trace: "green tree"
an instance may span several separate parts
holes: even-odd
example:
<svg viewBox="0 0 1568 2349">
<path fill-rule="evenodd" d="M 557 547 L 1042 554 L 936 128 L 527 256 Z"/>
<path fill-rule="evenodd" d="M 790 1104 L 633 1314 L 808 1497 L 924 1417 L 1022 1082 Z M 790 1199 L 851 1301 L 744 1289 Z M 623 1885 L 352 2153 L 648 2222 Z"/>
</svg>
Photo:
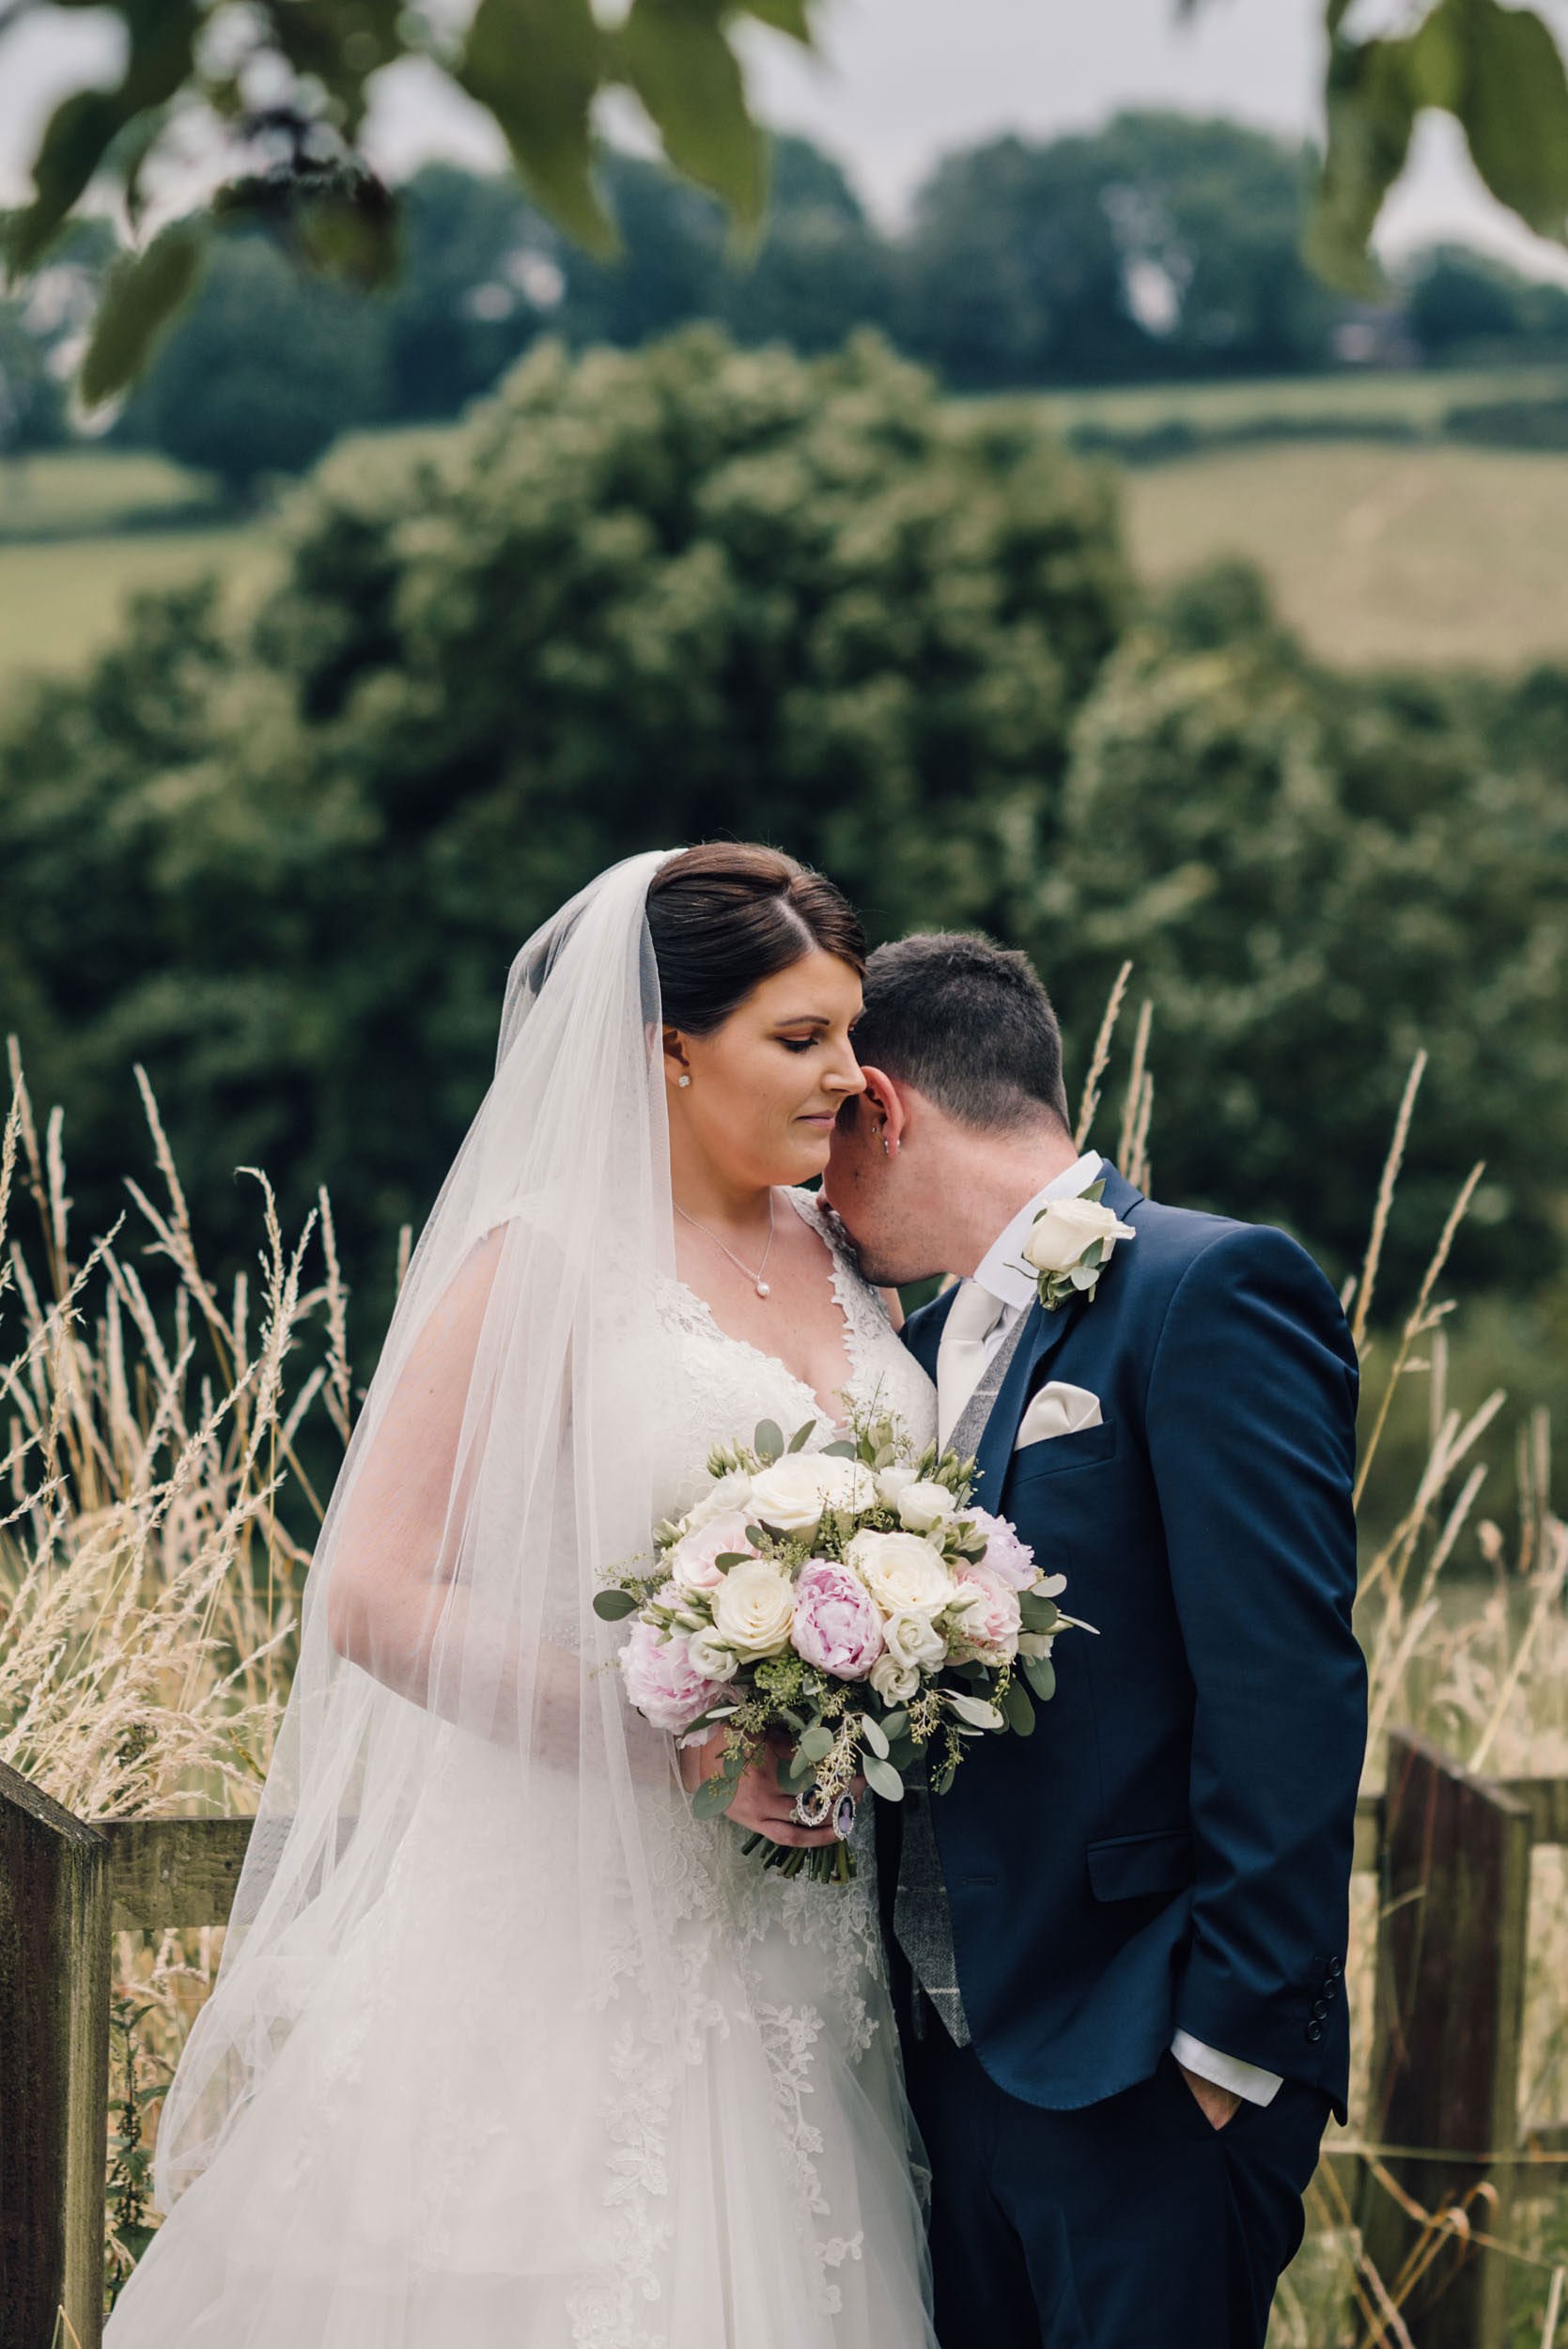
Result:
<svg viewBox="0 0 1568 2349">
<path fill-rule="evenodd" d="M 868 337 L 816 362 L 739 350 L 703 327 L 633 354 L 538 346 L 435 463 L 351 451 L 329 461 L 296 507 L 285 583 L 242 635 L 183 672 L 188 616 L 147 607 L 133 664 L 50 691 L 0 738 L 0 924 L 30 978 L 28 1064 L 39 1094 L 71 1100 L 77 1198 L 112 1203 L 120 1180 L 129 1065 L 143 1059 L 159 1091 L 204 1226 L 239 1247 L 252 1215 L 231 1169 L 265 1162 L 296 1213 L 329 1181 L 354 1263 L 390 1267 L 396 1223 L 422 1215 L 488 1076 L 501 984 L 516 946 L 547 910 L 605 862 L 640 847 L 732 833 L 781 840 L 840 877 L 880 933 L 938 920 L 995 924 L 1065 768 L 1070 726 L 1120 629 L 1126 587 L 1109 487 L 1022 423 L 954 413 L 928 380 Z M 92 941 L 83 941 L 71 824 L 118 844 L 90 878 Z"/>
<path fill-rule="evenodd" d="M 1012 915 L 1086 1042 L 1121 957 L 1135 959 L 1137 990 L 1156 1003 L 1156 1176 L 1162 1193 L 1286 1222 L 1344 1272 L 1356 1263 L 1400 1092 L 1418 1046 L 1432 1055 L 1389 1265 L 1397 1279 L 1423 1261 L 1461 1180 L 1477 1156 L 1492 1170 L 1463 1240 L 1462 1268 L 1474 1278 L 1542 1277 L 1560 1257 L 1561 1166 L 1568 1144 L 1568 1041 L 1560 1014 L 1568 980 L 1568 809 L 1556 769 L 1536 756 L 1559 739 L 1568 680 L 1532 682 L 1529 710 L 1510 714 L 1513 692 L 1436 679 L 1352 680 L 1317 671 L 1273 625 L 1256 580 L 1226 571 L 1190 585 L 1125 637 L 1081 716 L 1046 876 Z"/>
<path fill-rule="evenodd" d="M 1309 273 L 1299 253 L 1307 184 L 1306 154 L 1234 123 L 1144 112 L 1119 116 L 1102 131 L 1034 145 L 1011 136 L 948 158 L 920 192 L 903 259 L 903 337 L 953 381 L 978 386 L 1115 381 L 1158 372 L 1289 371 L 1324 363 L 1338 304 Z"/>
<path fill-rule="evenodd" d="M 536 334 L 543 312 L 536 297 L 541 272 L 548 287 L 555 274 L 555 233 L 528 203 L 514 178 L 474 173 L 449 163 L 424 164 L 400 190 L 404 258 L 397 280 L 384 297 L 387 414 L 408 420 L 455 416 L 474 397 L 489 388 Z"/>
<path fill-rule="evenodd" d="M 222 242 L 200 293 L 178 324 L 137 397 L 132 428 L 173 460 L 215 474 L 233 496 L 244 497 L 264 474 L 304 472 L 339 433 L 372 421 L 385 410 L 384 319 L 365 297 L 299 276 L 269 241 L 250 234 Z"/>
<path fill-rule="evenodd" d="M 1408 272 L 1406 306 L 1409 327 L 1426 358 L 1438 364 L 1496 353 L 1501 346 L 1510 357 L 1521 356 L 1533 346 L 1556 356 L 1568 348 L 1568 288 L 1527 278 L 1490 257 L 1465 246 L 1440 245 L 1421 256 Z"/>
<path fill-rule="evenodd" d="M 1079 136 L 1041 146 L 1010 136 L 945 158 L 917 194 L 911 226 L 902 255 L 901 340 L 955 385 L 978 387 L 1120 380 L 1150 370 L 1154 338 L 1133 312 L 1114 221 L 1106 207 L 1094 140 Z"/>
</svg>

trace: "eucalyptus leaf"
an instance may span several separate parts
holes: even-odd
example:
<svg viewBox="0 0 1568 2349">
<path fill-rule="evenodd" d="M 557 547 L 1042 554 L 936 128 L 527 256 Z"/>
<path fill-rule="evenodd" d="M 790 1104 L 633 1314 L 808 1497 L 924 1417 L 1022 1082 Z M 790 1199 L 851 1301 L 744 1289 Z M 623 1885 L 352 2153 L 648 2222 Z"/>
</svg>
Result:
<svg viewBox="0 0 1568 2349">
<path fill-rule="evenodd" d="M 902 1800 L 905 1793 L 904 1782 L 898 1772 L 890 1763 L 869 1753 L 863 1759 L 863 1770 L 867 1784 L 875 1794 L 888 1800 L 896 1801 Z"/>
<path fill-rule="evenodd" d="M 1049 1702 L 1054 1696 L 1056 1686 L 1056 1675 L 1053 1661 L 1048 1658 L 1023 1659 L 1022 1669 L 1031 1688 L 1041 1702 Z"/>
<path fill-rule="evenodd" d="M 769 1466 L 783 1456 L 784 1450 L 784 1440 L 782 1431 L 776 1423 L 770 1419 L 765 1419 L 756 1426 L 753 1447 L 760 1458 Z"/>
<path fill-rule="evenodd" d="M 845 1457 L 855 1459 L 859 1457 L 858 1445 L 846 1439 L 840 1439 L 823 1447 L 823 1456 Z"/>
<path fill-rule="evenodd" d="M 899 1707 L 884 1715 L 880 1725 L 888 1738 L 892 1740 L 903 1737 L 908 1726 L 908 1715 L 907 1707 Z"/>
<path fill-rule="evenodd" d="M 702 1818 L 722 1817 L 735 1798 L 737 1781 L 730 1778 L 726 1772 L 721 1772 L 703 1781 L 692 1796 L 691 1808 L 693 1814 Z"/>
<path fill-rule="evenodd" d="M 814 1419 L 796 1431 L 789 1440 L 787 1451 L 792 1455 L 800 1452 L 805 1446 L 815 1427 L 817 1422 Z"/>
<path fill-rule="evenodd" d="M 1016 1679 L 1010 1683 L 1002 1703 L 1002 1708 L 1008 1726 L 1017 1735 L 1027 1735 L 1032 1734 L 1035 1724 L 1035 1712 L 1028 1692 L 1020 1682 Z"/>
<path fill-rule="evenodd" d="M 994 1703 L 977 1697 L 948 1692 L 947 1703 L 960 1722 L 981 1731 L 994 1731 L 1002 1727 L 1002 1717 Z"/>
<path fill-rule="evenodd" d="M 602 1621 L 613 1622 L 623 1620 L 636 1611 L 638 1603 L 631 1594 L 619 1589 L 609 1589 L 597 1593 L 593 1600 L 593 1610 Z"/>
<path fill-rule="evenodd" d="M 819 1723 L 807 1730 L 799 1741 L 798 1751 L 814 1765 L 825 1759 L 831 1750 L 835 1741 L 832 1731 Z"/>
<path fill-rule="evenodd" d="M 862 1741 L 872 1753 L 886 1761 L 890 1750 L 889 1739 L 882 1726 L 874 1717 L 868 1713 L 862 1716 L 861 1726 Z"/>
</svg>

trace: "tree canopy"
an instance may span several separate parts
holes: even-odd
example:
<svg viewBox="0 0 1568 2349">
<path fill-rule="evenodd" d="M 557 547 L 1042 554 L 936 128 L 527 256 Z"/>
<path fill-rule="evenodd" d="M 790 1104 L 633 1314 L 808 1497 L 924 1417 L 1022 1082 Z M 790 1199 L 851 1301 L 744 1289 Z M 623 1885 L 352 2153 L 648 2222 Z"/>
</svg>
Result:
<svg viewBox="0 0 1568 2349">
<path fill-rule="evenodd" d="M 1128 593 L 1110 487 L 1024 424 L 954 411 L 928 379 L 868 337 L 824 360 L 737 350 L 709 326 L 633 354 L 538 346 L 437 457 L 394 463 L 373 448 L 330 458 L 293 509 L 285 582 L 248 627 L 227 630 L 198 596 L 146 600 L 130 638 L 81 682 L 41 684 L 0 736 L 0 910 L 34 1086 L 72 1104 L 74 1190 L 94 1216 L 117 1195 L 132 1062 L 147 1066 L 213 1237 L 238 1246 L 251 1216 L 231 1170 L 263 1163 L 297 1212 L 329 1181 L 354 1260 L 390 1268 L 396 1223 L 421 1215 L 487 1081 L 503 975 L 529 928 L 603 863 L 639 847 L 733 833 L 778 839 L 842 879 L 879 935 L 935 919 L 994 924 L 1068 761 L 1071 726 L 1121 629 Z"/>
</svg>

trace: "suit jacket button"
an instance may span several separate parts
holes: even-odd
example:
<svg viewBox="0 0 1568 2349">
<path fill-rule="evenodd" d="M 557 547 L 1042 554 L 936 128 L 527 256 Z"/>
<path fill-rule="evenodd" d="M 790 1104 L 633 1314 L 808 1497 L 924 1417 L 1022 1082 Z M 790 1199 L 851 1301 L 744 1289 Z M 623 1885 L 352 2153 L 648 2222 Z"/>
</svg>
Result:
<svg viewBox="0 0 1568 2349">
<path fill-rule="evenodd" d="M 1328 1959 L 1326 1970 L 1330 1978 L 1337 1979 L 1343 1974 L 1343 1959 L 1336 1955 Z"/>
<path fill-rule="evenodd" d="M 1311 2011 L 1312 2019 L 1320 2022 L 1327 2014 L 1329 2010 L 1329 2003 L 1327 1998 L 1321 1998 L 1313 2003 Z"/>
<path fill-rule="evenodd" d="M 1305 2026 L 1305 2035 L 1308 2041 L 1313 2043 L 1320 2041 L 1323 2035 L 1322 2022 L 1314 2018 Z"/>
<path fill-rule="evenodd" d="M 1321 1996 L 1326 1999 L 1331 2000 L 1337 1993 L 1339 1986 L 1338 1978 L 1330 1975 L 1326 1978 L 1322 1985 Z"/>
</svg>

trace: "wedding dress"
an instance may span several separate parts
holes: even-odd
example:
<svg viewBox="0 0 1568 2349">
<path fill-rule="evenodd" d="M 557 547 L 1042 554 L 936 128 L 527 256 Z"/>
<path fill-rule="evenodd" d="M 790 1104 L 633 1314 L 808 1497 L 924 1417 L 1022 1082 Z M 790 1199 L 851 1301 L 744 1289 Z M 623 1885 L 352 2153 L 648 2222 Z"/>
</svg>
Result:
<svg viewBox="0 0 1568 2349">
<path fill-rule="evenodd" d="M 705 1486 L 708 1450 L 769 1420 L 820 1446 L 838 1432 L 823 1403 L 895 1410 L 922 1443 L 935 1431 L 935 1394 L 810 1193 L 782 1194 L 824 1239 L 851 1373 L 842 1395 L 819 1399 L 774 1357 L 727 1334 L 676 1274 L 663 1224 L 662 1094 L 647 1075 L 650 969 L 636 913 L 652 859 L 607 874 L 518 958 L 499 1061 L 518 1049 L 520 968 L 537 1066 L 520 1101 L 547 1078 L 576 1084 L 583 1119 L 608 1067 L 647 1124 L 627 1171 L 628 1125 L 575 1138 L 623 1151 L 615 1170 L 582 1156 L 568 1188 L 539 1186 L 515 1123 L 512 1154 L 478 1149 L 494 1180 L 450 1178 L 422 1242 L 438 1270 L 393 1329 L 354 1441 L 366 1490 L 383 1492 L 406 1369 L 482 1234 L 493 1258 L 483 1314 L 462 1341 L 468 1392 L 443 1520 L 463 1595 L 461 1628 L 429 1662 L 418 1701 L 333 1653 L 308 1590 L 301 1665 L 248 1867 L 219 1979 L 182 2057 L 157 2146 L 158 2198 L 170 2212 L 110 2315 L 106 2349 L 933 2349 L 918 2168 L 877 1932 L 868 1805 L 855 1831 L 856 1881 L 842 1890 L 762 1872 L 729 1820 L 699 1821 L 675 1779 L 669 1743 L 629 1712 L 612 1658 L 622 1632 L 591 1614 L 592 1586 L 663 1517 L 687 1508 Z M 641 1080 L 613 1054 L 584 1067 L 582 1016 L 544 1039 L 544 1011 L 575 953 L 582 964 L 566 1003 L 581 1016 L 620 966 Z M 311 1572 L 351 1549 L 352 1447 Z M 404 1537 L 383 1501 L 372 1521 L 388 1558 Z"/>
</svg>

